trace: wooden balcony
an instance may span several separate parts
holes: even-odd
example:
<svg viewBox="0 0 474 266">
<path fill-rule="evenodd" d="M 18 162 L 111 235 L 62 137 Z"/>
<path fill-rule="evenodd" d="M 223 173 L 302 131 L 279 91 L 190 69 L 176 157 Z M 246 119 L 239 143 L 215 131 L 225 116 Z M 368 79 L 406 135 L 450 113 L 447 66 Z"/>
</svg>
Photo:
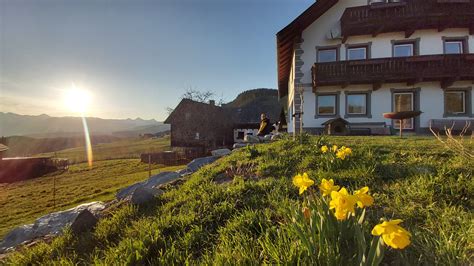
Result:
<svg viewBox="0 0 474 266">
<path fill-rule="evenodd" d="M 438 29 L 440 32 L 446 28 L 452 28 L 456 27 L 469 28 L 470 34 L 474 34 L 474 0 L 402 0 L 401 2 L 395 3 L 385 3 L 348 8 L 346 9 L 341 18 L 341 30 L 344 42 L 349 36 L 360 35 L 365 35 L 369 34 L 375 36 L 381 33 L 404 31 L 406 38 L 412 35 L 415 30 L 424 29 Z"/>
<path fill-rule="evenodd" d="M 394 83 L 405 82 L 409 85 L 425 81 L 440 81 L 442 89 L 451 86 L 455 81 L 462 80 L 474 80 L 474 54 L 451 54 L 449 55 L 430 55 L 407 57 L 343 61 L 314 64 L 312 68 L 312 76 L 313 90 L 320 86 L 326 86 L 339 85 L 343 87 L 353 84 L 372 84 L 375 91 L 384 83 Z"/>
</svg>

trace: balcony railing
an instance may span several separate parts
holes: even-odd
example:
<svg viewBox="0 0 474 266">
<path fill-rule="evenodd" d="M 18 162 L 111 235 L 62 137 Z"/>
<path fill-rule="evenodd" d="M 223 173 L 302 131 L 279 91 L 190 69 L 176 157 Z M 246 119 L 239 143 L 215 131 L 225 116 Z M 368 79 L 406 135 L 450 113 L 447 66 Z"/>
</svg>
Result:
<svg viewBox="0 0 474 266">
<path fill-rule="evenodd" d="M 474 13 L 474 0 L 407 0 L 395 3 L 377 4 L 348 8 L 346 9 L 341 18 L 341 31 L 345 41 L 349 36 L 370 34 L 374 36 L 381 33 L 389 32 L 404 31 L 407 38 L 416 30 L 421 29 L 435 29 L 442 30 L 449 27 L 465 27 L 470 29 L 472 35 L 474 31 L 474 25 L 473 21 Z"/>
<path fill-rule="evenodd" d="M 474 80 L 474 54 L 452 54 L 448 55 L 430 55 L 406 57 L 343 61 L 323 63 L 317 63 L 313 65 L 312 70 L 313 89 L 323 86 L 339 85 L 343 87 L 353 84 L 372 84 L 376 90 L 384 83 L 392 83 L 405 82 L 412 85 L 419 82 L 428 81 L 441 81 L 442 88 L 449 87 L 454 82 L 458 80 Z"/>
</svg>

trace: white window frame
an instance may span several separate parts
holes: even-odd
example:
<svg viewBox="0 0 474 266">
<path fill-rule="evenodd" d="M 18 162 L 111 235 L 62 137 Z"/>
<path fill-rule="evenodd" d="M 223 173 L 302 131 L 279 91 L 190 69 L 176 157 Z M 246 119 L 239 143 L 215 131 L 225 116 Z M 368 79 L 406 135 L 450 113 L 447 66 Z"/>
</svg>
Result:
<svg viewBox="0 0 474 266">
<path fill-rule="evenodd" d="M 405 57 L 414 56 L 415 54 L 415 44 L 413 43 L 402 43 L 398 44 L 393 44 L 393 57 Z M 403 46 L 410 46 L 411 48 L 411 53 L 412 51 L 411 55 L 407 56 L 396 56 L 396 47 L 401 47 Z"/>
<path fill-rule="evenodd" d="M 445 112 L 449 115 L 450 114 L 456 115 L 461 114 L 465 114 L 466 112 L 466 95 L 465 91 L 446 91 L 445 94 L 452 94 L 461 93 L 463 97 L 462 98 L 462 112 L 449 112 L 451 113 Z"/>
<path fill-rule="evenodd" d="M 346 104 L 346 108 L 348 116 L 349 115 L 367 115 L 368 104 L 367 97 L 368 97 L 367 94 L 363 93 L 354 93 L 352 94 L 348 94 L 346 98 L 347 99 Z M 351 97 L 352 96 L 363 96 L 364 98 L 365 105 L 363 106 L 365 107 L 364 110 L 366 110 L 362 113 L 354 113 L 349 111 L 349 97 Z"/>
<path fill-rule="evenodd" d="M 394 112 L 398 112 L 396 110 L 396 95 L 410 95 L 411 97 L 411 111 L 415 110 L 415 105 L 414 107 L 415 102 L 414 101 L 415 93 L 411 92 L 394 92 L 393 95 L 393 107 Z M 408 119 L 405 119 L 403 125 L 404 123 L 404 130 L 413 130 L 414 128 L 414 118 L 410 118 L 412 119 L 409 119 L 410 123 L 410 127 L 406 127 L 407 124 L 406 123 Z M 395 129 L 399 129 L 400 127 L 398 126 L 397 128 L 397 123 L 399 123 L 399 120 L 398 120 L 394 122 L 393 126 Z"/>
<path fill-rule="evenodd" d="M 447 44 L 450 43 L 458 43 L 460 48 L 460 52 L 455 54 L 463 54 L 464 52 L 464 41 L 460 40 L 445 40 L 444 43 L 445 47 L 444 51 L 445 49 L 445 54 L 448 54 L 446 53 L 447 51 Z"/>
<path fill-rule="evenodd" d="M 347 60 L 364 60 L 368 58 L 368 47 L 363 46 L 361 47 L 357 47 L 347 48 Z M 350 58 L 350 54 L 351 50 L 362 50 L 360 49 L 364 50 L 364 55 L 365 55 L 363 59 L 352 59 Z"/>
<path fill-rule="evenodd" d="M 317 50 L 317 61 L 321 63 L 337 62 L 338 60 L 338 51 L 337 49 L 339 48 L 322 48 Z M 320 57 L 320 53 L 326 51 L 334 51 L 335 55 L 335 60 L 333 61 L 329 61 L 321 62 Z"/>
<path fill-rule="evenodd" d="M 337 114 L 337 95 L 335 94 L 330 94 L 324 95 L 325 94 L 321 95 L 317 95 L 316 101 L 317 107 L 317 115 L 320 116 L 333 116 Z M 320 113 L 319 109 L 320 109 L 319 101 L 319 97 L 334 97 L 334 101 L 333 112 L 331 113 Z"/>
</svg>

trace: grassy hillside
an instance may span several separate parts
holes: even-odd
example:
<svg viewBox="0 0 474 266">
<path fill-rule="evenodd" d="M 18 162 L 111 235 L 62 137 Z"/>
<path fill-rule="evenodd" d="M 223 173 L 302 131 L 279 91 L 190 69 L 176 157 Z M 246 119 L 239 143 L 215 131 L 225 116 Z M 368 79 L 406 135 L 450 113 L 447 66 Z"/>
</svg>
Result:
<svg viewBox="0 0 474 266">
<path fill-rule="evenodd" d="M 23 224 L 32 222 L 41 215 L 75 206 L 81 203 L 99 200 L 109 200 L 113 198 L 117 190 L 126 186 L 145 179 L 148 177 L 148 165 L 143 163 L 136 159 L 128 159 L 124 160 L 112 160 L 96 162 L 91 170 L 86 164 L 72 165 L 68 171 L 64 172 L 57 172 L 43 177 L 10 184 L 0 184 L 0 229 L 0 236 L 3 236 L 9 230 L 16 226 Z M 158 165 L 152 165 L 152 174 L 162 171 L 176 170 L 183 167 L 172 167 L 164 168 Z M 56 208 L 53 208 L 53 179 L 56 179 Z"/>
<path fill-rule="evenodd" d="M 7 157 L 30 156 L 35 154 L 51 152 L 58 151 L 71 148 L 79 147 L 83 147 L 85 142 L 83 136 L 60 137 L 54 138 L 53 137 L 47 138 L 35 138 L 20 136 L 14 136 L 5 138 L 6 144 L 9 148 L 5 155 Z M 102 143 L 108 143 L 120 140 L 120 138 L 112 136 L 91 136 L 91 144 L 96 145 Z"/>
<path fill-rule="evenodd" d="M 106 219 L 101 220 L 94 231 L 76 237 L 68 233 L 56 239 L 50 244 L 41 244 L 10 256 L 10 263 L 23 264 L 61 263 L 66 264 L 149 264 L 180 265 L 188 263 L 217 264 L 310 264 L 327 264 L 324 258 L 310 257 L 311 250 L 305 250 L 301 238 L 291 229 L 294 223 L 292 217 L 301 212 L 303 199 L 306 195 L 319 194 L 318 187 L 310 187 L 307 194 L 300 195 L 290 179 L 296 174 L 306 172 L 318 185 L 322 178 L 333 178 L 336 184 L 347 187 L 352 191 L 367 185 L 376 203 L 367 209 L 363 235 L 370 236 L 370 230 L 383 217 L 390 219 L 400 218 L 404 220 L 403 227 L 412 233 L 412 244 L 402 251 L 387 250 L 383 263 L 401 265 L 434 264 L 447 265 L 467 265 L 473 262 L 474 224 L 473 206 L 474 192 L 473 163 L 447 150 L 432 138 L 358 137 L 325 138 L 324 144 L 346 145 L 352 148 L 353 154 L 343 161 L 327 160 L 319 148 L 322 143 L 315 137 L 306 137 L 299 141 L 285 140 L 238 151 L 191 175 L 182 186 L 169 190 L 153 203 L 143 208 L 125 206 Z M 348 249 L 356 248 L 349 245 Z"/>
<path fill-rule="evenodd" d="M 141 153 L 165 151 L 170 149 L 170 139 L 168 135 L 167 137 L 152 139 L 141 139 L 137 138 L 129 139 L 125 139 L 109 143 L 104 143 L 93 145 L 93 150 L 94 160 L 96 161 L 116 159 L 139 158 Z M 84 147 L 78 147 L 55 152 L 39 154 L 41 155 L 52 156 L 69 159 L 71 163 L 83 162 L 87 161 L 86 155 Z"/>
</svg>

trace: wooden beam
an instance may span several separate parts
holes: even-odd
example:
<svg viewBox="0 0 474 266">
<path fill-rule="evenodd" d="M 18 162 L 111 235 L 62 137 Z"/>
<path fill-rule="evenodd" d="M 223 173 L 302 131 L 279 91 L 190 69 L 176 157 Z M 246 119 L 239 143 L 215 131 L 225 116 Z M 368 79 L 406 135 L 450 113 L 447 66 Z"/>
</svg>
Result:
<svg viewBox="0 0 474 266">
<path fill-rule="evenodd" d="M 405 38 L 409 38 L 415 31 L 415 27 L 413 28 L 412 28 L 405 30 Z"/>
<path fill-rule="evenodd" d="M 373 91 L 376 91 L 382 87 L 382 82 L 377 82 L 372 84 Z"/>
<path fill-rule="evenodd" d="M 382 24 L 373 32 L 372 36 L 375 37 L 383 31 L 385 25 L 383 24 Z"/>
<path fill-rule="evenodd" d="M 445 89 L 453 85 L 453 84 L 456 80 L 458 78 L 446 78 L 441 81 L 441 88 L 444 89 Z"/>
</svg>

